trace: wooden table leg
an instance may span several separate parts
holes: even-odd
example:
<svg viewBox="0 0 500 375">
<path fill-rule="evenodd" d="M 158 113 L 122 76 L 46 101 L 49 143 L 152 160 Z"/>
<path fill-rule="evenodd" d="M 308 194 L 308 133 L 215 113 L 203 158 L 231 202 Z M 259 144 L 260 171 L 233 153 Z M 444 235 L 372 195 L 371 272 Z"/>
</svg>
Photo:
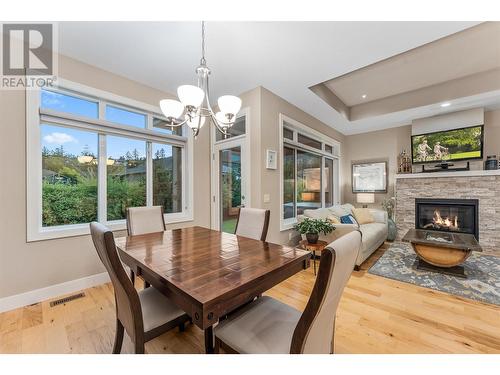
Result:
<svg viewBox="0 0 500 375">
<path fill-rule="evenodd" d="M 213 333 L 213 327 L 211 326 L 204 330 L 205 344 L 205 348 L 206 354 L 213 354 L 214 352 Z"/>
</svg>

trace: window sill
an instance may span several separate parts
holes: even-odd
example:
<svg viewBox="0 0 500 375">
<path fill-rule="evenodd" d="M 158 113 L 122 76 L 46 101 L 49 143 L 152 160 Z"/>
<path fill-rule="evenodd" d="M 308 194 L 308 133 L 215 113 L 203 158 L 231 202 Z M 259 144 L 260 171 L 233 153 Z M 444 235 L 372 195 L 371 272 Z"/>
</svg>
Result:
<svg viewBox="0 0 500 375">
<path fill-rule="evenodd" d="M 27 243 L 32 242 L 73 237 L 90 235 L 89 223 L 79 224 L 53 227 L 48 228 L 46 227 L 34 233 L 28 233 L 27 238 Z M 165 216 L 165 221 L 167 225 L 194 221 L 192 215 L 186 213 L 179 215 L 175 214 L 169 217 Z M 116 221 L 104 223 L 111 231 L 117 231 L 126 230 L 126 220 L 120 220 Z"/>
<path fill-rule="evenodd" d="M 289 219 L 285 221 L 281 221 L 280 230 L 281 232 L 286 231 L 293 229 L 294 225 L 298 222 L 296 218 L 292 219 Z"/>
</svg>

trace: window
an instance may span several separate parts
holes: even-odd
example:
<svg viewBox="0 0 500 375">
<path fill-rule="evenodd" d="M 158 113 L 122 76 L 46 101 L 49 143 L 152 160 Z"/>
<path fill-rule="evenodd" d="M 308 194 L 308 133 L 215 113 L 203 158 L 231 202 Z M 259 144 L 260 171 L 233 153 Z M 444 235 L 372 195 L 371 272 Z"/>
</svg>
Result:
<svg viewBox="0 0 500 375">
<path fill-rule="evenodd" d="M 283 128 L 283 137 L 285 138 L 293 141 L 293 137 L 294 133 L 293 131 L 287 128 Z"/>
<path fill-rule="evenodd" d="M 182 148 L 165 144 L 161 144 L 153 143 L 153 205 L 159 205 L 163 206 L 166 213 L 182 212 Z"/>
<path fill-rule="evenodd" d="M 282 202 L 282 215 L 281 226 L 282 230 L 290 229 L 297 220 L 297 216 L 303 214 L 304 210 L 331 206 L 338 203 L 340 187 L 338 182 L 339 162 L 338 156 L 340 148 L 337 142 L 301 124 L 290 119 L 285 120 L 285 116 L 281 115 L 282 137 L 282 192 L 281 196 Z"/>
<path fill-rule="evenodd" d="M 122 137 L 108 136 L 106 145 L 107 153 L 107 221 L 126 219 L 126 209 L 129 207 L 146 206 L 146 142 Z"/>
<path fill-rule="evenodd" d="M 297 137 L 298 142 L 304 145 L 321 150 L 322 147 L 322 143 L 319 141 L 313 139 L 300 133 L 298 133 L 298 139 Z"/>
<path fill-rule="evenodd" d="M 106 112 L 105 116 L 106 120 L 117 123 L 142 128 L 146 128 L 146 115 L 109 105 L 106 105 Z"/>
<path fill-rule="evenodd" d="M 48 90 L 27 90 L 27 131 L 28 185 L 27 204 L 29 241 L 85 234 L 89 233 L 89 221 L 100 221 L 114 229 L 125 229 L 126 208 L 136 206 L 163 205 L 167 223 L 192 220 L 192 185 L 192 140 L 182 136 L 184 128 L 168 128 L 159 108 L 108 93 L 60 80 L 61 87 Z"/>
<path fill-rule="evenodd" d="M 153 127 L 155 131 L 158 131 L 167 134 L 172 134 L 182 136 L 182 129 L 184 129 L 180 126 L 172 127 L 174 126 L 169 126 L 167 122 L 165 120 L 158 118 L 154 117 L 153 120 Z"/>
<path fill-rule="evenodd" d="M 91 118 L 98 118 L 98 103 L 94 101 L 73 96 L 68 94 L 46 90 L 41 90 L 41 108 L 53 110 Z"/>
<path fill-rule="evenodd" d="M 328 207 L 334 205 L 333 188 L 334 184 L 333 186 L 334 166 L 334 160 L 332 159 L 326 158 L 324 159 L 325 165 L 325 183 L 326 181 L 324 188 L 325 199 L 324 197 L 325 202 L 325 206 Z"/>
<path fill-rule="evenodd" d="M 295 217 L 295 150 L 292 148 L 284 146 L 283 159 L 283 207 L 284 219 L 289 219 Z"/>
<path fill-rule="evenodd" d="M 321 165 L 322 157 L 302 150 L 297 150 L 297 214 L 302 214 L 305 209 L 313 209 L 321 207 Z"/>
<path fill-rule="evenodd" d="M 222 134 L 219 130 L 215 132 L 216 137 L 216 141 L 220 141 L 226 139 L 233 138 L 237 136 L 244 135 L 246 131 L 246 116 L 241 116 L 236 119 L 234 123 L 229 129 L 229 131 L 227 135 Z"/>
<path fill-rule="evenodd" d="M 98 144 L 97 135 L 94 133 L 56 126 L 41 124 L 42 186 L 42 226 L 47 227 L 86 223 L 97 220 L 97 154 Z"/>
</svg>

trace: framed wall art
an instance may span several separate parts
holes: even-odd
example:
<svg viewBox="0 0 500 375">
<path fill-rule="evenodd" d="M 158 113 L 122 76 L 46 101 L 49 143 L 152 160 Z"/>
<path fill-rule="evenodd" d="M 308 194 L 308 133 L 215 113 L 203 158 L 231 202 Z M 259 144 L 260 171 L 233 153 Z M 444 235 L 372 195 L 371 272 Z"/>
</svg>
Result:
<svg viewBox="0 0 500 375">
<path fill-rule="evenodd" d="M 387 193 L 388 176 L 387 173 L 387 164 L 386 160 L 381 162 L 374 162 L 352 163 L 352 193 Z"/>
</svg>

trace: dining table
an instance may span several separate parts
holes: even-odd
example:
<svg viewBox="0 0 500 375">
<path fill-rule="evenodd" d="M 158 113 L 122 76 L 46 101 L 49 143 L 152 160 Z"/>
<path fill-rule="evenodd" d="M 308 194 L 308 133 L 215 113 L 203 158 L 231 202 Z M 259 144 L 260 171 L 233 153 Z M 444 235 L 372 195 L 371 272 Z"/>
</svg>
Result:
<svg viewBox="0 0 500 375">
<path fill-rule="evenodd" d="M 310 252 L 293 247 L 257 240 L 198 226 L 184 228 L 133 236 L 116 238 L 116 244 L 121 260 L 137 274 L 166 296 L 191 317 L 192 323 L 204 331 L 205 353 L 213 353 L 213 326 L 231 312 L 256 298 L 269 289 L 309 266 Z"/>
</svg>

